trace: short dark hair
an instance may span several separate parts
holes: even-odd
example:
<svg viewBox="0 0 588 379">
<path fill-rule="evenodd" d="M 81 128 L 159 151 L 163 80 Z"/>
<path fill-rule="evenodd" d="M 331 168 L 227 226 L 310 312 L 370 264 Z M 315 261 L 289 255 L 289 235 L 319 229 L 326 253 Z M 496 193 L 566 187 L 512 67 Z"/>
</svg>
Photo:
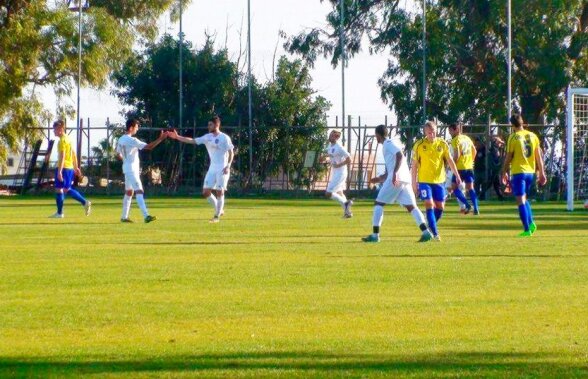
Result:
<svg viewBox="0 0 588 379">
<path fill-rule="evenodd" d="M 209 121 L 213 123 L 213 124 L 217 124 L 219 125 L 221 124 L 221 120 L 219 116 L 218 115 L 214 115 Z"/>
<path fill-rule="evenodd" d="M 61 127 L 65 129 L 65 122 L 62 120 L 58 120 L 53 123 L 53 128 L 58 128 L 58 127 L 62 128 Z"/>
<path fill-rule="evenodd" d="M 451 123 L 449 126 L 450 129 L 453 130 L 458 130 L 460 126 L 460 124 L 458 123 Z"/>
<path fill-rule="evenodd" d="M 385 138 L 389 137 L 388 136 L 388 131 L 386 126 L 381 124 L 375 128 L 375 133 Z"/>
<path fill-rule="evenodd" d="M 521 114 L 513 114 L 510 119 L 511 124 L 515 127 L 519 128 L 523 126 L 524 125 L 524 121 Z"/>
<path fill-rule="evenodd" d="M 126 129 L 127 131 L 136 125 L 140 124 L 139 123 L 139 121 L 137 119 L 133 118 L 132 119 L 128 119 L 126 122 Z"/>
</svg>

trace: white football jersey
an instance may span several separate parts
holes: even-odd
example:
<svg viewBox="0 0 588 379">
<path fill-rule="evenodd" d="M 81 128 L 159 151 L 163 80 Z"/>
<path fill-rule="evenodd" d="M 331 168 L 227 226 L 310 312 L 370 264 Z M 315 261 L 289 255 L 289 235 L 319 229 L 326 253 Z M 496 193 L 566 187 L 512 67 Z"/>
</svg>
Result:
<svg viewBox="0 0 588 379">
<path fill-rule="evenodd" d="M 148 144 L 140 140 L 127 134 L 126 134 L 119 138 L 117 145 L 116 152 L 123 156 L 123 173 L 127 174 L 134 173 L 139 173 L 140 171 L 139 151 L 143 149 L 146 145 Z"/>
<path fill-rule="evenodd" d="M 345 161 L 350 155 L 343 147 L 339 142 L 332 144 L 326 149 L 325 148 L 325 153 L 329 156 L 331 165 L 333 171 L 345 171 L 347 166 L 342 166 L 338 168 L 333 167 L 335 164 L 339 164 Z"/>
<path fill-rule="evenodd" d="M 410 172 L 408 166 L 406 157 L 405 157 L 401 141 L 395 138 L 396 139 L 386 139 L 383 143 L 383 153 L 386 169 L 388 174 L 388 178 L 391 180 L 394 169 L 396 165 L 396 155 L 399 151 L 402 155 L 402 163 L 401 163 L 397 173 L 397 177 L 398 181 L 405 183 L 411 183 L 412 181 Z"/>
<path fill-rule="evenodd" d="M 206 146 L 210 159 L 210 168 L 221 169 L 227 166 L 229 151 L 235 148 L 229 136 L 221 132 L 217 136 L 212 133 L 209 133 L 201 137 L 195 138 L 194 140 L 197 145 L 203 144 Z"/>
</svg>

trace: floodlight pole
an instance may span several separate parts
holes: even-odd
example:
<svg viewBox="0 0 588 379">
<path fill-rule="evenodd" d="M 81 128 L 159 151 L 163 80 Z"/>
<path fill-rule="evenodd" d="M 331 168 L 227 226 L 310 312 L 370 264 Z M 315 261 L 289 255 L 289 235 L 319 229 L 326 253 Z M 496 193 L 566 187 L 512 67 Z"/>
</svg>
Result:
<svg viewBox="0 0 588 379">
<path fill-rule="evenodd" d="M 181 131 L 183 124 L 183 0 L 179 0 L 180 12 L 179 19 L 179 120 L 178 127 Z"/>
<path fill-rule="evenodd" d="M 423 21 L 422 46 L 422 55 L 423 63 L 422 61 L 423 68 L 422 85 L 423 107 L 423 124 L 427 121 L 427 75 L 427 67 L 426 63 L 427 55 L 426 51 L 427 43 L 426 35 L 427 31 L 426 24 L 426 0 L 423 0 L 422 6 L 423 8 L 423 15 L 422 13 Z"/>
<path fill-rule="evenodd" d="M 507 7 L 508 41 L 508 55 L 507 70 L 508 74 L 507 85 L 507 111 L 508 119 L 509 124 L 512 113 L 512 22 L 511 18 L 512 14 L 512 7 L 511 0 L 507 0 Z"/>
<path fill-rule="evenodd" d="M 81 102 L 80 89 L 81 85 L 82 65 L 82 0 L 78 0 L 78 31 L 79 35 L 78 46 L 78 67 L 77 90 L 77 109 L 76 114 L 77 120 L 77 130 L 76 128 L 77 136 L 77 147 L 76 151 L 77 155 L 78 165 L 80 164 L 81 156 L 81 143 L 82 139 L 81 132 L 81 119 L 80 114 Z"/>
<path fill-rule="evenodd" d="M 250 184 L 252 179 L 253 173 L 253 156 L 252 115 L 252 84 L 251 61 L 251 13 L 250 0 L 247 1 L 248 25 L 248 39 L 247 43 L 248 55 L 248 113 L 249 147 L 249 172 L 250 176 L 249 180 Z"/>
<path fill-rule="evenodd" d="M 345 133 L 345 121 L 346 117 L 345 104 L 345 73 L 346 55 L 345 44 L 344 21 L 344 0 L 339 0 L 340 10 L 340 38 L 341 60 L 341 80 L 342 102 L 342 130 L 341 128 L 344 137 Z M 352 136 L 348 135 L 347 148 L 349 153 L 351 149 L 351 137 Z"/>
</svg>

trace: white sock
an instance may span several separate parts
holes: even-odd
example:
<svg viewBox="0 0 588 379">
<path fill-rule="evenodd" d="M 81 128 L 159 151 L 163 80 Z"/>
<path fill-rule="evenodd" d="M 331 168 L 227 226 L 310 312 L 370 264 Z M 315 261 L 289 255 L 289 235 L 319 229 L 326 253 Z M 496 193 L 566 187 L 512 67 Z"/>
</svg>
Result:
<svg viewBox="0 0 588 379">
<path fill-rule="evenodd" d="M 373 213 L 373 226 L 381 227 L 383 220 L 384 213 L 384 209 L 383 206 L 379 205 L 375 205 Z"/>
<path fill-rule="evenodd" d="M 422 224 L 426 224 L 426 220 L 423 214 L 420 210 L 419 208 L 415 207 L 411 212 L 411 214 L 413 217 L 418 227 L 419 225 L 419 228 Z"/>
<path fill-rule="evenodd" d="M 340 195 L 336 193 L 332 193 L 330 198 L 338 202 L 344 207 L 347 200 L 345 196 L 344 195 Z"/>
<path fill-rule="evenodd" d="M 209 194 L 211 195 L 207 197 L 207 201 L 215 208 L 216 211 L 217 205 L 217 200 L 214 194 Z"/>
<path fill-rule="evenodd" d="M 216 214 L 218 217 L 222 213 L 224 206 L 225 197 L 223 196 L 221 196 L 217 198 Z"/>
<path fill-rule="evenodd" d="M 136 194 L 136 200 L 142 212 L 144 217 L 146 217 L 149 215 L 145 202 L 143 194 Z"/>
<path fill-rule="evenodd" d="M 132 201 L 132 196 L 129 196 L 125 194 L 123 200 L 123 204 L 122 219 L 128 219 L 131 205 Z"/>
</svg>

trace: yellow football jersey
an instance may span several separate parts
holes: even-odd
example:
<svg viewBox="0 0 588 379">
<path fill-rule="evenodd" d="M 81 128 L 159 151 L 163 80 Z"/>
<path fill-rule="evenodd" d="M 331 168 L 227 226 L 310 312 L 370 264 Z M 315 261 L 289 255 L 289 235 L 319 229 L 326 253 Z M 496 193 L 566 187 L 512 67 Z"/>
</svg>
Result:
<svg viewBox="0 0 588 379">
<path fill-rule="evenodd" d="M 68 135 L 65 134 L 60 137 L 58 144 L 58 152 L 64 155 L 64 164 L 63 168 L 70 169 L 74 169 L 73 160 L 73 152 L 71 143 L 70 139 Z"/>
<path fill-rule="evenodd" d="M 514 133 L 509 136 L 507 144 L 507 153 L 512 153 L 513 155 L 511 162 L 511 174 L 530 173 L 535 173 L 536 169 L 536 161 L 535 150 L 540 144 L 538 137 L 532 132 L 526 130 L 522 130 Z"/>
<path fill-rule="evenodd" d="M 413 148 L 413 159 L 416 159 L 419 164 L 418 175 L 418 182 L 435 184 L 444 183 L 446 179 L 445 168 L 445 160 L 450 159 L 449 146 L 442 138 L 435 138 L 433 142 L 431 142 L 426 138 L 422 139 L 417 141 Z"/>
<path fill-rule="evenodd" d="M 472 140 L 468 136 L 461 134 L 452 139 L 452 145 L 453 149 L 459 153 L 459 157 L 456 162 L 455 161 L 458 170 L 472 170 L 474 166 L 474 158 L 472 155 L 472 149 L 474 145 Z"/>
</svg>

